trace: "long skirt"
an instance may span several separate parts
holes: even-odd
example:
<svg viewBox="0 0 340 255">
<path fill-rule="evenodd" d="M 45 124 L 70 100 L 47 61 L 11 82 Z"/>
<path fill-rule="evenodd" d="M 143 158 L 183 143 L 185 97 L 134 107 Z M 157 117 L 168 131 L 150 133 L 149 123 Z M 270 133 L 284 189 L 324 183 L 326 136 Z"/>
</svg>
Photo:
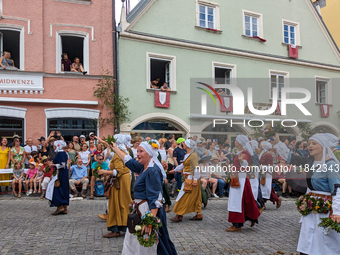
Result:
<svg viewBox="0 0 340 255">
<path fill-rule="evenodd" d="M 163 206 L 158 211 L 157 215 L 161 220 L 162 226 L 159 230 L 159 237 L 158 235 L 159 240 L 158 244 L 151 247 L 144 247 L 140 245 L 137 239 L 137 236 L 130 233 L 128 229 L 127 229 L 124 240 L 122 255 L 136 255 L 134 254 L 143 255 L 177 255 L 177 253 L 174 245 L 170 239 L 169 234 L 167 228 L 166 214 Z M 149 210 L 149 206 L 147 201 L 139 206 L 139 210 L 143 216 Z M 135 202 L 138 203 L 142 200 L 136 198 Z"/>
<path fill-rule="evenodd" d="M 247 220 L 249 220 L 253 222 L 257 222 L 257 220 L 260 215 L 256 202 L 254 199 L 250 183 L 248 178 L 246 178 L 243 192 L 242 201 L 242 213 L 234 212 L 230 212 L 229 210 L 229 215 L 228 222 L 235 223 L 243 223 Z"/>
<path fill-rule="evenodd" d="M 257 205 L 259 209 L 264 207 L 265 203 L 263 198 L 262 195 L 261 185 L 259 184 L 258 189 Z M 260 183 L 260 179 L 258 179 L 259 183 Z"/>
<path fill-rule="evenodd" d="M 119 182 L 120 188 L 116 189 L 113 185 L 111 188 L 109 197 L 108 210 L 107 227 L 108 231 L 115 232 L 125 232 L 126 230 L 128 214 L 129 214 L 129 205 L 132 201 L 131 197 L 130 188 L 131 177 L 129 172 L 119 177 Z"/>
<path fill-rule="evenodd" d="M 278 197 L 275 192 L 274 188 L 272 187 L 270 197 L 269 201 L 270 200 L 274 205 L 278 199 Z M 263 199 L 265 203 L 269 200 L 267 199 Z"/>
<path fill-rule="evenodd" d="M 195 213 L 201 212 L 202 205 L 201 184 L 200 180 L 197 180 L 197 186 L 193 188 L 192 192 L 188 193 L 184 193 L 182 197 L 177 201 L 174 207 L 173 212 L 179 215 L 184 215 L 193 212 L 197 212 Z M 185 183 L 181 184 L 184 185 L 184 184 Z"/>
<path fill-rule="evenodd" d="M 10 180 L 10 174 L 0 174 L 0 180 Z M 10 182 L 3 182 L 5 183 L 0 183 L 0 186 L 9 186 L 10 184 Z"/>
<path fill-rule="evenodd" d="M 201 191 L 202 203 L 204 204 L 208 202 L 207 194 L 206 193 L 202 186 L 203 185 L 200 185 Z"/>
<path fill-rule="evenodd" d="M 63 168 L 65 169 L 60 169 L 58 170 L 59 172 L 58 178 L 60 182 L 60 186 L 58 187 L 54 187 L 53 195 L 50 206 L 61 206 L 63 205 L 68 206 L 69 204 L 69 175 L 68 171 L 69 172 L 67 168 Z"/>
</svg>

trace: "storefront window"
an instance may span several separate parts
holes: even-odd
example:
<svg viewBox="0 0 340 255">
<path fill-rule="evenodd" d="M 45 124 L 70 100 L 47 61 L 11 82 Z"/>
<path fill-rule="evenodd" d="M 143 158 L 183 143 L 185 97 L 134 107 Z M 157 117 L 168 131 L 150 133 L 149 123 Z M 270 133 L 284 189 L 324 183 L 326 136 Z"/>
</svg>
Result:
<svg viewBox="0 0 340 255">
<path fill-rule="evenodd" d="M 19 135 L 21 139 L 22 142 L 24 139 L 23 134 L 24 136 L 24 119 L 17 118 L 1 117 L 0 118 L 0 134 L 1 138 L 6 138 L 10 140 L 7 142 L 11 143 L 12 137 L 15 135 Z"/>
<path fill-rule="evenodd" d="M 52 131 L 60 131 L 62 136 L 64 137 L 65 141 L 72 141 L 72 137 L 76 135 L 77 136 L 84 135 L 88 138 L 89 133 L 94 132 L 96 136 L 97 134 L 97 121 L 89 119 L 48 119 L 48 134 Z"/>
<path fill-rule="evenodd" d="M 152 120 L 141 123 L 134 128 L 131 134 L 133 138 L 140 137 L 144 137 L 142 138 L 150 137 L 151 139 L 155 139 L 164 138 L 168 139 L 170 134 L 174 134 L 176 138 L 176 139 L 180 137 L 185 137 L 185 132 L 178 127 L 174 124 L 173 123 L 162 120 Z"/>
</svg>

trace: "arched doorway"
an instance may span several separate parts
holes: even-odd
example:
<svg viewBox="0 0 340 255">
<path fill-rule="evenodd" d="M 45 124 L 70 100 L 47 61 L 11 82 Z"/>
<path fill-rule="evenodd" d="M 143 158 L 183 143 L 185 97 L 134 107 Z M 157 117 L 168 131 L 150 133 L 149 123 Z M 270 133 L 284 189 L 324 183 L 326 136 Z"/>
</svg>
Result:
<svg viewBox="0 0 340 255">
<path fill-rule="evenodd" d="M 139 124 L 134 128 L 132 129 L 131 134 L 132 137 L 142 137 L 144 138 L 149 137 L 152 139 L 167 138 L 167 140 L 170 134 L 174 134 L 176 137 L 176 139 L 180 137 L 185 137 L 186 132 L 183 130 L 177 125 L 169 121 L 158 119 L 152 119 L 147 121 L 146 121 Z"/>
<path fill-rule="evenodd" d="M 203 129 L 202 132 L 201 136 L 206 139 L 217 139 L 218 143 L 222 144 L 226 142 L 228 140 L 230 144 L 231 142 L 235 140 L 236 136 L 240 134 L 244 134 L 243 130 L 235 125 L 236 126 L 231 127 L 228 125 L 216 125 L 214 128 L 212 124 Z"/>
</svg>

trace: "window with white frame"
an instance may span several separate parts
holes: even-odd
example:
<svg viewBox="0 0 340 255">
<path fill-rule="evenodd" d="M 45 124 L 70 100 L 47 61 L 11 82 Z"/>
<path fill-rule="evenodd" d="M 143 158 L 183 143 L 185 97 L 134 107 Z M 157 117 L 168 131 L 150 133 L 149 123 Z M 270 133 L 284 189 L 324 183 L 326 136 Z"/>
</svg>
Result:
<svg viewBox="0 0 340 255">
<path fill-rule="evenodd" d="M 205 0 L 196 0 L 196 26 L 198 27 L 217 30 L 220 30 L 219 11 L 219 4 Z"/>
<path fill-rule="evenodd" d="M 199 8 L 199 26 L 205 28 L 215 29 L 215 8 L 209 6 L 201 5 L 200 3 Z"/>
<path fill-rule="evenodd" d="M 243 31 L 244 35 L 248 37 L 252 37 L 257 36 L 263 38 L 263 19 L 262 14 L 252 12 L 243 10 Z"/>
<path fill-rule="evenodd" d="M 148 76 L 147 89 L 160 89 L 162 86 L 170 88 L 172 90 L 176 90 L 176 76 L 175 78 L 176 73 L 175 66 L 176 68 L 175 60 L 175 56 L 162 55 L 149 53 L 147 54 L 148 60 Z"/>
<path fill-rule="evenodd" d="M 270 81 L 270 98 L 273 98 L 273 88 L 278 88 L 278 92 L 277 90 L 278 96 L 278 100 L 282 99 L 281 98 L 281 90 L 284 86 L 285 88 L 286 80 L 286 75 L 282 74 L 275 73 L 271 73 L 270 76 L 271 76 Z"/>
<path fill-rule="evenodd" d="M 322 104 L 328 104 L 328 81 L 326 80 L 317 79 L 316 82 L 316 102 Z"/>
<path fill-rule="evenodd" d="M 12 67 L 6 68 L 12 70 L 16 69 L 20 69 L 22 68 L 21 63 L 22 52 L 21 51 L 21 31 L 4 28 L 0 28 L 0 57 L 2 57 L 4 52 L 6 52 L 10 54 L 10 58 L 14 64 L 14 67 Z M 1 65 L 0 68 L 2 69 Z"/>
<path fill-rule="evenodd" d="M 228 85 L 235 85 L 236 67 L 235 65 L 222 63 L 214 62 L 213 63 L 213 76 L 215 84 L 214 88 L 219 94 L 224 95 L 231 95 L 229 88 L 228 90 Z"/>
<path fill-rule="evenodd" d="M 89 71 L 89 55 L 88 38 L 88 34 L 79 32 L 79 34 L 70 32 L 59 32 L 58 35 L 58 41 L 59 45 L 57 55 L 57 72 L 69 73 L 70 72 L 76 74 L 83 74 L 80 68 L 75 69 L 79 72 L 75 72 L 75 71 L 67 62 L 75 63 L 77 58 L 79 59 L 79 62 L 84 70 L 88 73 Z M 67 59 L 65 58 L 67 54 Z"/>
<path fill-rule="evenodd" d="M 296 45 L 300 45 L 300 32 L 299 23 L 298 23 L 291 21 L 283 20 L 283 41 L 285 44 Z"/>
</svg>

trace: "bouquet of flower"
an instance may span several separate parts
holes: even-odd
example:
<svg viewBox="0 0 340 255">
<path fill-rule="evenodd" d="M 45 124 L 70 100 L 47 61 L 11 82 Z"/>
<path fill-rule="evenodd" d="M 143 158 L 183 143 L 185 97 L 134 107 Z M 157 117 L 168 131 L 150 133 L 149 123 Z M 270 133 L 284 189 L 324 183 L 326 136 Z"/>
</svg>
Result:
<svg viewBox="0 0 340 255">
<path fill-rule="evenodd" d="M 321 223 L 317 226 L 324 228 L 324 230 L 327 230 L 327 235 L 329 234 L 330 230 L 333 230 L 337 232 L 338 233 L 340 233 L 340 224 L 337 223 L 333 221 L 332 216 L 324 218 L 322 218 Z"/>
<path fill-rule="evenodd" d="M 116 138 L 115 140 L 114 136 L 107 135 L 109 136 L 107 138 L 103 137 L 104 142 L 105 141 L 111 146 L 112 142 L 115 143 L 116 142 Z M 110 146 L 111 152 L 112 150 L 112 149 Z"/>
<path fill-rule="evenodd" d="M 226 182 L 226 184 L 229 184 L 231 181 L 231 174 L 232 173 L 228 172 L 225 178 Z"/>
<path fill-rule="evenodd" d="M 266 139 L 272 138 L 271 137 L 275 136 L 275 133 L 279 133 L 283 128 L 284 127 L 280 124 L 278 123 L 273 125 L 270 125 L 266 126 L 263 131 L 263 133 L 262 131 L 263 135 L 267 138 Z"/>
<path fill-rule="evenodd" d="M 309 195 L 305 194 L 305 195 L 300 196 L 298 200 L 297 200 L 295 204 L 296 204 L 296 209 L 297 207 L 298 212 L 304 216 L 308 215 L 312 210 L 313 212 L 313 207 L 314 203 L 313 198 L 312 199 Z"/>
<path fill-rule="evenodd" d="M 98 174 L 98 170 L 102 169 L 101 168 L 101 165 L 96 165 L 98 166 L 94 169 L 93 170 L 93 176 L 96 178 L 100 178 L 103 176 Z"/>
<path fill-rule="evenodd" d="M 135 203 L 133 200 L 129 205 L 129 212 L 130 214 L 134 212 L 134 209 Z"/>
<path fill-rule="evenodd" d="M 314 204 L 313 213 L 322 213 L 327 214 L 329 210 L 330 211 L 332 203 L 330 199 L 326 197 L 324 198 L 313 198 L 314 200 Z"/>
<path fill-rule="evenodd" d="M 147 211 L 141 220 L 141 225 L 136 225 L 135 227 L 136 233 L 133 234 L 136 235 L 140 245 L 146 247 L 151 247 L 155 244 L 158 243 L 158 236 L 157 232 L 162 226 L 161 220 L 157 217 L 153 217 L 155 216 L 150 212 L 152 211 Z M 153 229 L 151 233 L 151 235 L 145 234 L 142 235 L 141 232 L 143 228 L 144 225 Z"/>
</svg>

